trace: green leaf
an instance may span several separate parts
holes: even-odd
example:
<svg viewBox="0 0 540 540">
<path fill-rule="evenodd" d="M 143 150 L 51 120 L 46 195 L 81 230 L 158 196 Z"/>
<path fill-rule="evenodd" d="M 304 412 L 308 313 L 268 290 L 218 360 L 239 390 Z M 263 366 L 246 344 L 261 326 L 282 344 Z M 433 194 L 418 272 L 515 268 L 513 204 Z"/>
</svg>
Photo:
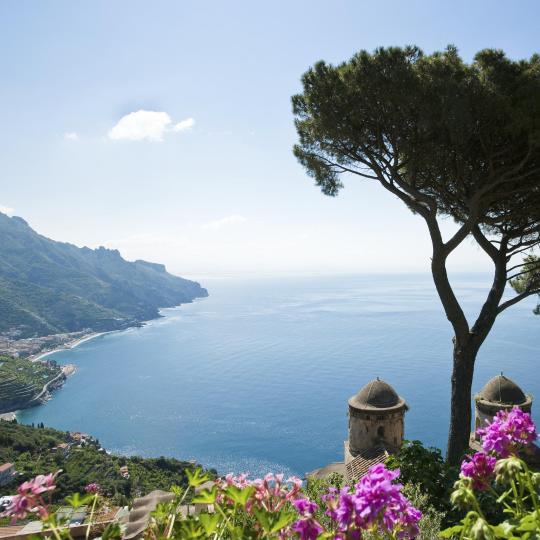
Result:
<svg viewBox="0 0 540 540">
<path fill-rule="evenodd" d="M 457 525 L 452 527 L 451 527 L 444 530 L 439 533 L 439 537 L 442 538 L 451 538 L 456 535 L 460 534 L 463 528 L 463 525 Z"/>
<path fill-rule="evenodd" d="M 209 475 L 203 472 L 201 468 L 196 468 L 193 472 L 189 469 L 186 469 L 186 474 L 188 478 L 188 482 L 191 487 L 197 487 L 210 479 Z"/>
<path fill-rule="evenodd" d="M 221 517 L 219 514 L 215 513 L 212 514 L 208 513 L 201 513 L 198 517 L 199 521 L 202 525 L 207 535 L 211 535 L 216 529 L 220 521 Z"/>
<path fill-rule="evenodd" d="M 93 494 L 89 494 L 82 496 L 78 493 L 74 493 L 76 494 L 66 497 L 65 499 L 68 505 L 75 509 L 79 508 L 84 505 L 86 505 L 93 501 L 94 496 Z"/>
<path fill-rule="evenodd" d="M 513 537 L 512 531 L 516 528 L 506 521 L 494 526 L 493 527 L 493 531 L 497 538 L 498 537 L 509 539 Z"/>
<path fill-rule="evenodd" d="M 265 510 L 253 507 L 252 511 L 260 525 L 266 533 L 270 533 L 271 525 L 269 519 L 269 513 Z"/>
<path fill-rule="evenodd" d="M 298 514 L 294 512 L 285 510 L 281 510 L 277 515 L 273 514 L 270 521 L 274 523 L 272 523 L 270 532 L 274 533 L 285 527 L 294 521 Z"/>
<path fill-rule="evenodd" d="M 225 491 L 225 495 L 231 499 L 237 506 L 245 507 L 246 503 L 249 498 L 254 492 L 254 487 L 250 486 L 245 488 L 239 488 L 232 485 L 227 487 Z"/>
<path fill-rule="evenodd" d="M 180 530 L 181 528 L 181 534 L 180 538 L 185 539 L 191 539 L 206 538 L 204 531 L 198 525 L 198 523 L 191 519 L 189 519 L 181 522 Z"/>
<path fill-rule="evenodd" d="M 538 522 L 540 519 L 540 512 L 532 512 L 527 514 L 521 518 L 518 525 L 517 530 L 521 532 L 538 532 Z"/>
<path fill-rule="evenodd" d="M 123 533 L 120 524 L 116 522 L 107 525 L 101 536 L 102 540 L 113 540 L 117 539 L 118 540 L 122 538 Z"/>
<path fill-rule="evenodd" d="M 213 486 L 211 490 L 204 489 L 200 491 L 193 497 L 192 502 L 194 504 L 214 504 L 217 496 L 217 486 Z"/>
</svg>

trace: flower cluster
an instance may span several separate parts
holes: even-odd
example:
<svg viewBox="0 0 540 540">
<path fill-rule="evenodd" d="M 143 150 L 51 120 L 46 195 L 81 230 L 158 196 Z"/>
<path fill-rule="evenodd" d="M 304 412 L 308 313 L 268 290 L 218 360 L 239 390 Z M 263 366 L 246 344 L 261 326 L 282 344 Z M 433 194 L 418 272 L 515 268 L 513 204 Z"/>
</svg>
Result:
<svg viewBox="0 0 540 540">
<path fill-rule="evenodd" d="M 478 452 L 472 456 L 467 456 L 466 460 L 461 463 L 461 474 L 465 477 L 473 478 L 473 488 L 481 491 L 488 489 L 493 477 L 494 469 L 497 461 L 495 457 L 489 455 L 483 452 Z"/>
<path fill-rule="evenodd" d="M 101 492 L 101 488 L 99 484 L 95 483 L 89 483 L 89 484 L 85 486 L 85 492 L 89 494 L 98 494 Z"/>
<path fill-rule="evenodd" d="M 299 495 L 302 485 L 302 480 L 297 477 L 290 477 L 284 482 L 284 474 L 268 474 L 262 479 L 248 480 L 248 475 L 244 474 L 236 476 L 229 474 L 223 479 L 217 481 L 218 487 L 224 490 L 231 485 L 241 489 L 248 487 L 254 487 L 254 493 L 246 507 L 249 512 L 254 503 L 259 507 L 270 512 L 277 512 L 288 502 L 293 502 Z M 218 503 L 224 496 L 218 495 Z"/>
<path fill-rule="evenodd" d="M 482 445 L 483 451 L 467 457 L 461 464 L 461 476 L 473 479 L 472 488 L 479 490 L 487 490 L 493 480 L 498 458 L 506 458 L 517 455 L 519 451 L 531 444 L 537 439 L 537 435 L 535 426 L 530 415 L 515 407 L 510 411 L 499 411 L 485 428 L 478 429 L 477 433 L 482 437 Z"/>
<path fill-rule="evenodd" d="M 510 411 L 499 411 L 494 417 L 492 422 L 482 429 L 476 431 L 482 438 L 482 446 L 485 452 L 492 452 L 499 457 L 505 458 L 512 454 L 516 454 L 523 448 L 531 444 L 538 438 L 534 424 L 530 415 L 515 407 Z"/>
<path fill-rule="evenodd" d="M 531 472 L 526 463 L 518 454 L 523 450 L 531 450 L 530 445 L 538 438 L 535 426 L 529 414 L 516 407 L 509 411 L 499 411 L 485 428 L 476 431 L 482 438 L 482 450 L 462 462 L 460 478 L 455 484 L 451 499 L 454 505 L 468 511 L 459 524 L 442 531 L 441 536 L 447 538 L 453 537 L 482 539 L 491 538 L 525 538 L 532 531 L 538 531 L 538 511 L 540 500 L 536 480 L 540 475 Z M 497 498 L 496 502 L 504 504 L 504 514 L 507 518 L 502 522 L 492 526 L 484 513 L 481 502 L 476 495 L 477 490 L 481 491 L 490 490 Z M 497 492 L 492 487 L 492 482 L 497 483 Z"/>
<path fill-rule="evenodd" d="M 38 514 L 42 519 L 47 517 L 49 513 L 48 508 L 43 498 L 43 495 L 54 490 L 56 477 L 60 471 L 55 472 L 57 473 L 45 475 L 39 475 L 33 479 L 25 482 L 19 486 L 17 495 L 13 497 L 7 509 L 0 515 L 3 517 L 11 517 L 14 523 L 17 519 L 25 519 L 29 513 Z"/>
<path fill-rule="evenodd" d="M 324 530 L 320 523 L 316 520 L 314 516 L 317 509 L 318 505 L 308 499 L 297 499 L 292 503 L 302 518 L 293 523 L 291 529 L 300 535 L 301 540 L 315 540 Z"/>
<path fill-rule="evenodd" d="M 324 498 L 328 508 L 327 515 L 337 523 L 338 531 L 336 538 L 360 538 L 362 530 L 397 532 L 399 538 L 415 538 L 419 532 L 418 523 L 422 516 L 421 512 L 412 506 L 401 492 L 402 486 L 393 482 L 400 474 L 399 470 L 390 471 L 381 463 L 370 468 L 368 473 L 358 482 L 352 491 L 347 486 L 340 491 L 333 488 Z"/>
</svg>

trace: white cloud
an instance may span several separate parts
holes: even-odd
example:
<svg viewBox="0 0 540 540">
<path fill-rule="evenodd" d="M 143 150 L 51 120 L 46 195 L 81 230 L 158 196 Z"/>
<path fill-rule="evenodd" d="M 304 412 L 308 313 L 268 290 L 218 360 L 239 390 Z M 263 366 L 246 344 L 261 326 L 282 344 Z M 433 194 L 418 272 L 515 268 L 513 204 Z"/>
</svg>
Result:
<svg viewBox="0 0 540 540">
<path fill-rule="evenodd" d="M 172 120 L 168 113 L 164 112 L 140 110 L 128 114 L 122 117 L 114 127 L 108 132 L 108 137 L 113 140 L 127 140 L 138 141 L 145 140 L 158 142 L 162 141 L 165 133 L 169 131 L 177 132 L 186 130 L 191 128 L 195 122 L 193 118 L 189 118 L 171 126 Z"/>
<path fill-rule="evenodd" d="M 201 229 L 206 230 L 217 230 L 230 225 L 245 223 L 248 219 L 240 215 L 231 215 L 218 220 L 214 221 L 201 225 Z"/>
<path fill-rule="evenodd" d="M 79 140 L 79 137 L 77 133 L 75 132 L 65 132 L 64 134 L 64 138 L 67 140 L 75 141 Z"/>
<path fill-rule="evenodd" d="M 195 120 L 192 118 L 188 118 L 178 123 L 173 127 L 173 131 L 178 132 L 188 130 L 192 128 L 195 124 Z"/>
<path fill-rule="evenodd" d="M 0 204 L 0 212 L 7 215 L 11 215 L 14 213 L 14 209 L 10 207 L 3 205 Z"/>
</svg>

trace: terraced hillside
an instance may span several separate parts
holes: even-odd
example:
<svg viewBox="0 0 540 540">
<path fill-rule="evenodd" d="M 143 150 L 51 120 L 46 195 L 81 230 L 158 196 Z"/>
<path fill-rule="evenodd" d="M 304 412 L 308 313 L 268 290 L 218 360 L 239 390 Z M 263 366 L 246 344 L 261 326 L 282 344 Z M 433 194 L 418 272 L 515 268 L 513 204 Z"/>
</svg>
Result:
<svg viewBox="0 0 540 540">
<path fill-rule="evenodd" d="M 39 403 L 46 395 L 47 391 L 44 386 L 54 387 L 63 383 L 65 377 L 60 367 L 54 361 L 32 362 L 26 359 L 17 359 L 6 356 L 0 356 L 0 413 L 10 412 Z"/>
</svg>

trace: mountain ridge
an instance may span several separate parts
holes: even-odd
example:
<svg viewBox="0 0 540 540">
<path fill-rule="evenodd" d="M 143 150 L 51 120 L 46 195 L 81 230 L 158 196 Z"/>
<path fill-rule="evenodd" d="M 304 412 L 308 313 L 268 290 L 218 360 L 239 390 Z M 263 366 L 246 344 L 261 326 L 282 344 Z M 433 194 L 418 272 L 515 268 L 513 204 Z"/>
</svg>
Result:
<svg viewBox="0 0 540 540">
<path fill-rule="evenodd" d="M 208 292 L 197 283 L 168 273 L 164 265 L 141 260 L 130 262 L 123 259 L 119 251 L 101 247 L 94 249 L 52 240 L 34 231 L 24 219 L 17 216 L 10 217 L 0 212 L 0 334 L 16 338 L 38 337 L 52 334 L 85 330 L 100 331 L 116 330 L 139 324 L 159 316 L 159 308 L 175 306 L 208 296 Z"/>
</svg>

